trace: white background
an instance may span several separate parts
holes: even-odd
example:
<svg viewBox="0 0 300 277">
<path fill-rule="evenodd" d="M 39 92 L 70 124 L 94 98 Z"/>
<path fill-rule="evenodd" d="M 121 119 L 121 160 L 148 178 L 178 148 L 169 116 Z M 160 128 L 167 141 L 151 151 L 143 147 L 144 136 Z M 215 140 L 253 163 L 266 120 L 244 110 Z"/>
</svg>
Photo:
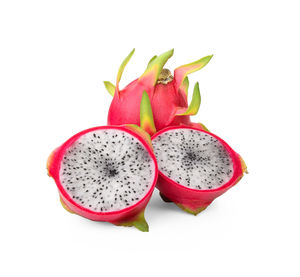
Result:
<svg viewBox="0 0 300 277">
<path fill-rule="evenodd" d="M 298 1 L 230 1 L 61 1 L 0 1 L 0 108 L 1 130 L 0 159 L 1 165 L 1 261 L 0 276 L 264 276 L 299 276 L 299 195 L 300 191 L 299 164 L 299 107 L 300 91 L 299 78 L 300 58 L 299 27 L 300 23 Z M 207 210 L 195 217 L 184 213 L 173 205 L 162 202 L 156 191 L 146 210 L 146 218 L 150 226 L 150 233 L 143 233 L 133 228 L 117 227 L 108 223 L 94 222 L 69 214 L 60 206 L 57 190 L 53 180 L 46 175 L 45 163 L 50 152 L 75 133 L 87 128 L 105 124 L 111 97 L 104 88 L 102 81 L 108 80 L 114 83 L 119 65 L 134 46 L 136 52 L 125 71 L 121 83 L 122 87 L 140 75 L 151 57 L 174 47 L 175 53 L 166 66 L 171 69 L 213 53 L 213 59 L 204 69 L 189 76 L 191 87 L 199 80 L 202 99 L 199 114 L 192 120 L 203 122 L 215 133 L 227 141 L 247 162 L 250 174 L 245 176 L 239 184 L 215 201 Z"/>
</svg>

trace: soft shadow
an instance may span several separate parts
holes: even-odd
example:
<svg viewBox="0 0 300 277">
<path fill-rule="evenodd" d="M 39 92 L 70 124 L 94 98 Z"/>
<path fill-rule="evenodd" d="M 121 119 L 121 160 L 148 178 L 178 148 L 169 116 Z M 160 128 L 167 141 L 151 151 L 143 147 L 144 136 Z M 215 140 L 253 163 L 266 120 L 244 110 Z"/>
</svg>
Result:
<svg viewBox="0 0 300 277">
<path fill-rule="evenodd" d="M 171 202 L 168 203 L 162 200 L 157 189 L 156 188 L 151 199 L 146 209 L 149 213 L 151 217 L 152 218 L 161 217 L 159 216 L 163 217 L 181 214 L 185 216 L 188 216 L 195 217 L 195 215 L 186 212 L 181 209 L 173 203 Z M 196 215 L 196 217 L 201 217 L 201 216 L 212 212 L 214 209 L 219 210 L 218 204 L 217 206 L 214 200 L 205 210 Z"/>
<path fill-rule="evenodd" d="M 161 198 L 157 189 L 154 190 L 156 191 L 154 191 L 151 199 L 146 209 L 152 214 L 155 214 L 155 216 L 160 215 L 165 216 L 166 213 L 174 212 L 175 213 L 182 213 L 183 211 L 173 203 L 172 202 L 168 203 L 163 201 Z"/>
</svg>

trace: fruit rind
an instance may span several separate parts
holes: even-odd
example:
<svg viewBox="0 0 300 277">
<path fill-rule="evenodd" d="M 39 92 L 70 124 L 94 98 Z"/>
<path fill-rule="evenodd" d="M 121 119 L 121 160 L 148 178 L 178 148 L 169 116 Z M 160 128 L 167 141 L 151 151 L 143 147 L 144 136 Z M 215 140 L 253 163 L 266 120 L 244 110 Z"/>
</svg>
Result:
<svg viewBox="0 0 300 277">
<path fill-rule="evenodd" d="M 67 211 L 72 214 L 75 214 L 64 202 L 62 198 L 60 196 L 60 202 L 63 208 Z"/>
<path fill-rule="evenodd" d="M 159 193 L 159 194 L 161 198 L 164 202 L 168 203 L 172 202 L 172 201 L 160 192 Z"/>
</svg>

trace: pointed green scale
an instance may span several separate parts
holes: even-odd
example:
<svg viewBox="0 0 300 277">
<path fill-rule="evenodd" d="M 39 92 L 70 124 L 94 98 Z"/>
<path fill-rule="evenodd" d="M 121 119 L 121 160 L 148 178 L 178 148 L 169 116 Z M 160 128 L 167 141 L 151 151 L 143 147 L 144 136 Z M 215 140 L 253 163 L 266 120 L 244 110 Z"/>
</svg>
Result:
<svg viewBox="0 0 300 277">
<path fill-rule="evenodd" d="M 247 166 L 245 162 L 241 156 L 239 155 L 238 155 L 240 159 L 241 164 L 243 172 L 244 173 L 249 174 L 248 169 L 247 171 Z"/>
<path fill-rule="evenodd" d="M 130 221 L 122 222 L 123 223 L 118 223 L 115 225 L 121 226 L 125 226 L 130 227 L 134 226 L 135 227 L 139 230 L 143 232 L 147 232 L 149 231 L 149 227 L 147 222 L 146 221 L 144 217 L 144 211 L 142 211 L 137 217 Z"/>
<path fill-rule="evenodd" d="M 110 82 L 108 81 L 104 81 L 105 88 L 106 88 L 110 95 L 114 96 L 115 90 L 116 87 Z"/>
<path fill-rule="evenodd" d="M 185 77 L 180 87 L 181 90 L 185 93 L 186 97 L 188 97 L 188 93 L 189 83 L 188 77 Z"/>
<path fill-rule="evenodd" d="M 204 130 L 210 132 L 206 126 L 202 123 L 198 123 L 203 129 Z"/>
<path fill-rule="evenodd" d="M 72 214 L 73 214 L 75 213 L 71 210 L 70 209 L 64 202 L 60 196 L 60 202 L 63 208 L 67 211 Z"/>
<path fill-rule="evenodd" d="M 141 128 L 145 130 L 146 132 L 150 134 L 150 136 L 156 133 L 156 128 L 154 123 L 152 109 L 149 97 L 146 91 L 143 92 L 141 103 L 140 106 L 140 124 Z"/>
<path fill-rule="evenodd" d="M 151 63 L 153 60 L 157 58 L 157 55 L 156 55 L 152 57 L 148 63 L 147 67 L 148 69 L 148 67 Z"/>
<path fill-rule="evenodd" d="M 174 49 L 172 49 L 156 57 L 154 56 L 150 61 L 145 71 L 141 76 L 138 81 L 141 82 L 149 86 L 155 86 L 155 85 L 163 67 L 169 58 L 173 55 Z"/>
<path fill-rule="evenodd" d="M 116 86 L 116 90 L 119 96 L 119 83 L 121 79 L 123 72 L 125 68 L 135 51 L 135 49 L 133 49 L 130 53 L 124 60 L 119 68 L 118 74 L 117 75 Z"/>
<path fill-rule="evenodd" d="M 152 150 L 153 150 L 153 148 L 151 138 L 149 134 L 150 133 L 148 133 L 142 128 L 134 124 L 126 124 L 126 127 L 130 129 L 134 132 L 136 133 L 144 139 Z"/>
<path fill-rule="evenodd" d="M 195 215 L 195 216 L 207 208 L 207 206 L 205 207 L 200 207 L 195 209 L 191 209 L 191 208 L 185 206 L 185 205 L 177 203 L 175 203 L 176 205 L 184 211 L 191 214 Z"/>
<path fill-rule="evenodd" d="M 177 89 L 181 87 L 186 76 L 189 74 L 199 70 L 205 66 L 211 59 L 213 56 L 214 55 L 211 55 L 204 57 L 192 63 L 187 64 L 179 67 L 174 70 L 174 77 L 176 81 L 177 87 Z"/>
<path fill-rule="evenodd" d="M 147 232 L 149 231 L 149 227 L 147 222 L 146 221 L 144 217 L 144 210 L 143 212 L 139 214 L 139 215 L 135 221 L 133 221 L 133 226 L 137 228 L 138 229 L 143 232 Z"/>
<path fill-rule="evenodd" d="M 182 114 L 180 110 L 180 113 L 175 115 L 196 115 L 199 109 L 201 103 L 201 99 L 199 87 L 199 83 L 197 82 L 194 87 L 194 89 L 191 103 L 190 104 L 186 111 L 183 113 Z"/>
</svg>

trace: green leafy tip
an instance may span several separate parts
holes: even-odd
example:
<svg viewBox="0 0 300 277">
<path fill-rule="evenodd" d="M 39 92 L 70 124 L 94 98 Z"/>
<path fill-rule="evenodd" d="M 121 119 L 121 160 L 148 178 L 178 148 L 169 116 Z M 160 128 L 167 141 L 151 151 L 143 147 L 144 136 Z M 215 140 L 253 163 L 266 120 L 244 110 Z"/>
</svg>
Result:
<svg viewBox="0 0 300 277">
<path fill-rule="evenodd" d="M 133 222 L 133 226 L 137 228 L 139 230 L 143 232 L 148 232 L 149 230 L 149 226 L 144 217 L 144 213 L 145 212 L 141 213 L 137 219 Z"/>
<path fill-rule="evenodd" d="M 175 204 L 184 211 L 191 214 L 195 215 L 195 216 L 206 209 L 207 207 L 208 206 L 196 208 L 193 209 L 182 204 L 176 203 Z"/>
<path fill-rule="evenodd" d="M 151 138 L 149 134 L 145 130 L 138 126 L 134 124 L 126 124 L 126 127 L 130 129 L 134 132 L 136 133 L 143 138 L 144 138 L 144 139 L 152 150 L 153 148 Z"/>
<path fill-rule="evenodd" d="M 181 110 L 183 109 L 180 109 L 177 115 L 196 115 L 199 109 L 201 103 L 201 99 L 199 87 L 199 83 L 197 82 L 194 87 L 194 89 L 191 103 L 190 104 L 186 111 L 182 113 Z"/>
<path fill-rule="evenodd" d="M 105 87 L 111 96 L 114 96 L 115 91 L 115 87 L 112 83 L 108 81 L 104 81 L 104 83 Z"/>
<path fill-rule="evenodd" d="M 156 134 L 156 128 L 154 122 L 151 104 L 149 97 L 146 91 L 144 91 L 142 95 L 142 97 L 140 105 L 140 124 L 141 128 L 151 135 L 153 135 L 155 132 Z"/>
<path fill-rule="evenodd" d="M 205 131 L 209 132 L 208 128 L 202 123 L 198 123 L 204 131 Z"/>
<path fill-rule="evenodd" d="M 63 208 L 70 213 L 74 214 L 74 213 L 64 202 L 60 196 L 60 202 Z"/>
<path fill-rule="evenodd" d="M 187 64 L 179 67 L 174 70 L 174 78 L 176 82 L 177 86 L 177 90 L 179 87 L 180 89 L 185 78 L 188 74 L 192 73 L 201 69 L 210 61 L 213 56 L 214 55 L 211 55 L 204 57 L 192 63 Z"/>
<path fill-rule="evenodd" d="M 160 74 L 165 64 L 169 58 L 173 55 L 174 49 L 172 49 L 158 56 L 154 56 L 150 61 L 145 71 L 141 77 L 140 76 L 139 81 L 145 84 L 150 86 L 154 86 L 155 85 Z"/>
<path fill-rule="evenodd" d="M 118 95 L 119 93 L 119 83 L 121 79 L 123 72 L 127 64 L 131 58 L 135 51 L 135 49 L 133 49 L 130 53 L 124 60 L 119 68 L 118 75 L 117 73 L 116 88 Z"/>
<path fill-rule="evenodd" d="M 149 231 L 149 227 L 147 222 L 146 221 L 144 217 L 144 211 L 142 211 L 137 217 L 132 220 L 124 222 L 118 223 L 115 225 L 131 227 L 132 226 L 136 227 L 139 230 L 143 232 L 147 232 Z"/>
<path fill-rule="evenodd" d="M 148 69 L 149 64 L 155 59 L 157 58 L 157 55 L 156 55 L 152 57 L 148 63 L 147 67 Z"/>
<path fill-rule="evenodd" d="M 188 77 L 185 77 L 181 86 L 180 87 L 180 88 L 185 94 L 187 98 L 188 95 L 189 81 Z"/>
</svg>

